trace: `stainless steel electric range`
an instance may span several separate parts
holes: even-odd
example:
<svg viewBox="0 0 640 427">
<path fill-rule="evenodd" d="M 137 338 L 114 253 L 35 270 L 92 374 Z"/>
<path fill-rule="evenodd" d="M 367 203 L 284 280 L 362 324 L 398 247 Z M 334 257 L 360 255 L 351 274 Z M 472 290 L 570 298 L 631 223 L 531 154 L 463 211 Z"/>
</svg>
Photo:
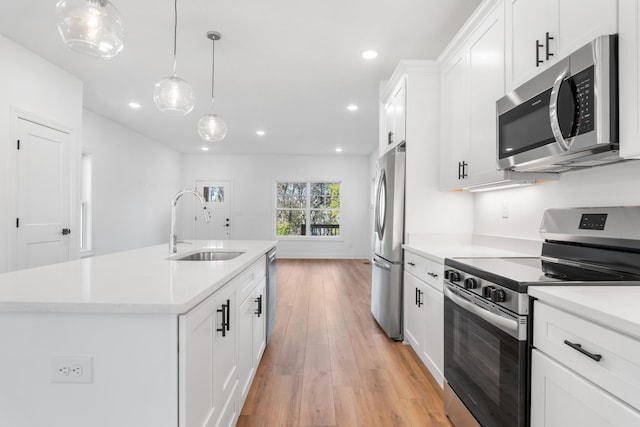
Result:
<svg viewBox="0 0 640 427">
<path fill-rule="evenodd" d="M 640 206 L 622 207 L 551 209 L 545 211 L 539 233 L 544 240 L 541 256 L 537 257 L 505 258 L 457 258 L 445 260 L 445 358 L 444 375 L 446 380 L 444 396 L 446 413 L 456 427 L 469 426 L 521 427 L 529 425 L 529 372 L 531 310 L 527 290 L 529 286 L 570 285 L 640 285 Z"/>
</svg>

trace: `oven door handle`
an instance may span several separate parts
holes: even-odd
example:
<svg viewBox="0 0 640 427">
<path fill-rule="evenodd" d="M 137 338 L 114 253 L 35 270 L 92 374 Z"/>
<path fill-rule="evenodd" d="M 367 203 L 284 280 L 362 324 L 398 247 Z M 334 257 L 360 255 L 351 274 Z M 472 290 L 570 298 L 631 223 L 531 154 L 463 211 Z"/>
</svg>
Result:
<svg viewBox="0 0 640 427">
<path fill-rule="evenodd" d="M 457 295 L 449 289 L 448 284 L 444 288 L 445 294 L 450 300 L 462 308 L 474 314 L 512 336 L 519 339 L 518 328 L 518 322 L 514 319 L 509 319 L 489 311 Z"/>
</svg>

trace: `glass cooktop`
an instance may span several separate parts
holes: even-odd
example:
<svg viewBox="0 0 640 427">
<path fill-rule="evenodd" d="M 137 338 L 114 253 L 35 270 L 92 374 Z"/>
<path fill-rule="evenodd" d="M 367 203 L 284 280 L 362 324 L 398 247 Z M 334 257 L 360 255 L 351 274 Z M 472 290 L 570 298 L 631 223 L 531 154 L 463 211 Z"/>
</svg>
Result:
<svg viewBox="0 0 640 427">
<path fill-rule="evenodd" d="M 537 257 L 523 257 L 521 258 L 462 258 L 446 259 L 444 264 L 464 272 L 501 285 L 520 292 L 526 292 L 527 286 L 552 285 L 605 285 L 609 284 L 624 285 L 640 285 L 640 275 L 598 268 L 597 266 L 569 265 Z"/>
</svg>

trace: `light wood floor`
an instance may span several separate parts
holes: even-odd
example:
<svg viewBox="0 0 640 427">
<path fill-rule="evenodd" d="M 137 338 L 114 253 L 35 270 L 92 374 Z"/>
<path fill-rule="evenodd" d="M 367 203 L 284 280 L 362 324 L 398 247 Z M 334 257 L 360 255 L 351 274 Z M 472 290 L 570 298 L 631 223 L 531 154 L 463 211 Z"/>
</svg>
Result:
<svg viewBox="0 0 640 427">
<path fill-rule="evenodd" d="M 441 393 L 432 384 L 433 379 L 410 347 L 388 339 L 370 314 L 370 288 L 371 266 L 367 260 L 284 260 L 277 260 L 277 321 L 273 336 L 266 350 L 238 422 L 238 426 L 441 426 L 452 427 L 443 411 Z"/>
</svg>

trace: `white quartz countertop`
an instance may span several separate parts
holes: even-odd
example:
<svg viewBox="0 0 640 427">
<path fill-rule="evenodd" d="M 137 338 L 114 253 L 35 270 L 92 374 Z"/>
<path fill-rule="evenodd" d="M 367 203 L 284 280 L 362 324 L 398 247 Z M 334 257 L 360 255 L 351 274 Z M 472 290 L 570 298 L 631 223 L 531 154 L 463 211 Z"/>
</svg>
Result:
<svg viewBox="0 0 640 427">
<path fill-rule="evenodd" d="M 539 286 L 528 288 L 528 294 L 540 300 L 561 310 L 566 311 L 627 334 L 640 340 L 640 286 Z"/>
<path fill-rule="evenodd" d="M 538 256 L 539 252 L 535 254 L 522 251 L 487 246 L 470 243 L 461 242 L 455 243 L 448 243 L 440 241 L 428 242 L 420 242 L 402 245 L 404 249 L 430 259 L 435 262 L 444 263 L 445 258 L 487 257 L 515 257 Z"/>
<path fill-rule="evenodd" d="M 35 268 L 0 274 L 0 311 L 114 313 L 185 313 L 245 269 L 276 245 L 275 241 L 236 240 L 232 241 L 192 241 L 188 244 L 178 244 L 178 256 L 188 254 L 206 247 L 223 251 L 239 251 L 244 253 L 235 259 L 209 262 L 170 260 L 167 244 L 138 249 Z"/>
</svg>

